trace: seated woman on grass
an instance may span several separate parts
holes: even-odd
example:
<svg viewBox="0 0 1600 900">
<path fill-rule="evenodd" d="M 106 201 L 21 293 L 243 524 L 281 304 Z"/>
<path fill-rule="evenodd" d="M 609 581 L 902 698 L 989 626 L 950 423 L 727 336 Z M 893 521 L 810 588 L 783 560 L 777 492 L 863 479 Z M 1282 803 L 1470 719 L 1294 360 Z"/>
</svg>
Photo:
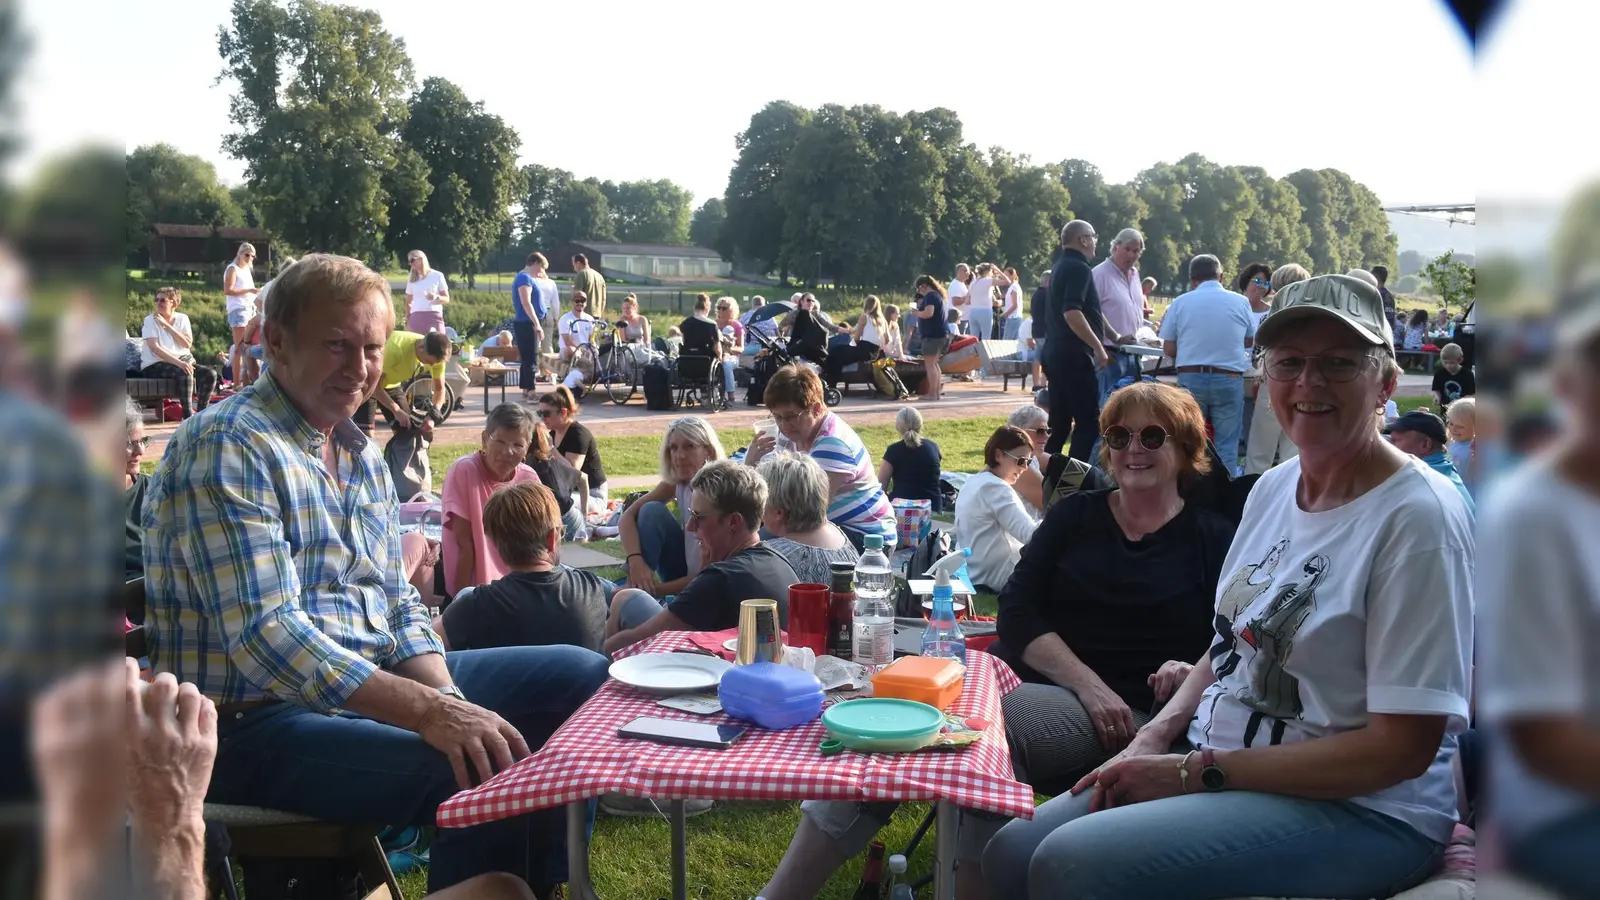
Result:
<svg viewBox="0 0 1600 900">
<path fill-rule="evenodd" d="M 958 494 L 954 510 L 958 544 L 973 550 L 968 565 L 974 588 L 985 593 L 997 593 L 1010 579 L 1021 549 L 1033 535 L 1038 523 L 1025 507 L 1015 488 L 1017 480 L 1033 464 L 1033 453 L 1028 436 L 1016 427 L 1007 425 L 999 428 L 991 435 L 984 449 L 985 469 L 967 478 Z"/>
<path fill-rule="evenodd" d="M 831 577 L 831 563 L 838 562 L 856 563 L 860 556 L 844 533 L 827 519 L 828 478 L 812 458 L 795 454 L 775 453 L 764 459 L 757 469 L 768 485 L 768 499 L 763 524 L 768 535 L 764 545 L 785 557 L 802 582 L 828 584 Z"/>
<path fill-rule="evenodd" d="M 619 537 L 626 555 L 626 586 L 642 590 L 659 599 L 679 592 L 702 567 L 700 541 L 686 528 L 691 506 L 691 480 L 706 464 L 727 457 L 715 431 L 705 419 L 693 415 L 672 420 L 663 438 L 660 457 L 660 483 L 625 510 L 619 523 Z M 666 504 L 676 502 L 676 516 Z"/>
<path fill-rule="evenodd" d="M 793 450 L 811 456 L 829 476 L 830 493 L 828 518 L 848 535 L 858 551 L 863 548 L 866 534 L 883 536 L 885 550 L 892 552 L 897 540 L 896 520 L 890 503 L 875 474 L 868 451 L 854 430 L 824 405 L 821 378 L 805 364 L 793 364 L 779 369 L 765 388 L 764 401 L 781 432 L 781 439 L 766 432 L 756 439 L 747 452 L 744 463 L 754 466 L 775 449 Z"/>
<path fill-rule="evenodd" d="M 441 543 L 447 594 L 453 597 L 465 588 L 488 583 L 502 576 L 507 569 L 486 536 L 483 526 L 484 505 L 494 490 L 502 485 L 538 479 L 534 470 L 522 462 L 533 439 L 534 417 L 519 404 L 507 403 L 495 407 L 488 416 L 478 451 L 455 461 L 446 472 L 442 488 L 443 539 Z"/>
</svg>

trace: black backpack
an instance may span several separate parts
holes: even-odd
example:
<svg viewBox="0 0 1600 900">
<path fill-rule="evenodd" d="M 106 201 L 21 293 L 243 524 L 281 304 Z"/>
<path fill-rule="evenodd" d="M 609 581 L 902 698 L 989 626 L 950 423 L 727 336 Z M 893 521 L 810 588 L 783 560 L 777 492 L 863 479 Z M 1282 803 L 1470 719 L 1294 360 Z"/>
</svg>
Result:
<svg viewBox="0 0 1600 900">
<path fill-rule="evenodd" d="M 922 619 L 924 615 L 919 598 L 913 594 L 909 586 L 909 580 L 925 578 L 929 568 L 940 558 L 956 549 L 956 542 L 951 532 L 934 527 L 926 540 L 917 546 L 908 560 L 901 576 L 897 577 L 895 608 L 895 617 Z"/>
<path fill-rule="evenodd" d="M 642 383 L 646 409 L 655 411 L 671 410 L 673 406 L 671 385 L 672 379 L 672 371 L 666 364 L 652 363 L 643 368 Z"/>
</svg>

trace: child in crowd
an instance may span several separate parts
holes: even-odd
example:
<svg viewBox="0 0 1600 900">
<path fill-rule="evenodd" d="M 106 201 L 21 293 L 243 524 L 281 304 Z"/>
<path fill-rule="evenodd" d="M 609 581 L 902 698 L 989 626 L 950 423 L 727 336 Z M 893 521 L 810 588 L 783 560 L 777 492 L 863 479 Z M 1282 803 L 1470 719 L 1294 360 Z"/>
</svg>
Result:
<svg viewBox="0 0 1600 900">
<path fill-rule="evenodd" d="M 1471 461 L 1473 456 L 1476 426 L 1476 400 L 1472 397 L 1464 397 L 1451 404 L 1446 413 L 1447 428 L 1450 439 L 1447 446 L 1447 453 L 1459 472 L 1464 473 L 1471 471 Z"/>
<path fill-rule="evenodd" d="M 1426 310 L 1418 309 L 1413 311 L 1405 329 L 1401 349 L 1408 350 L 1420 350 L 1427 342 L 1429 317 Z"/>
<path fill-rule="evenodd" d="M 1440 353 L 1440 361 L 1434 372 L 1432 384 L 1432 393 L 1442 412 L 1447 410 L 1451 404 L 1465 397 L 1471 397 L 1476 393 L 1475 377 L 1472 370 L 1464 367 L 1464 351 L 1459 345 L 1452 343 L 1444 345 Z"/>
<path fill-rule="evenodd" d="M 683 342 L 683 335 L 681 329 L 677 326 L 672 326 L 668 328 L 666 335 L 666 342 L 668 350 L 668 356 L 677 356 L 681 350 Z"/>
</svg>

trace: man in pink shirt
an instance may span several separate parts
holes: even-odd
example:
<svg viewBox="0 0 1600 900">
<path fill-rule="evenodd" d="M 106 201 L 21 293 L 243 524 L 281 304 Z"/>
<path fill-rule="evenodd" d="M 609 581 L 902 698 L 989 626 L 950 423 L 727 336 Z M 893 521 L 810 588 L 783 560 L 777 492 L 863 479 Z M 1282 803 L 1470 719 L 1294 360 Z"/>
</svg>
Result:
<svg viewBox="0 0 1600 900">
<path fill-rule="evenodd" d="M 519 405 L 507 403 L 497 407 L 489 414 L 482 437 L 482 450 L 454 462 L 445 475 L 442 500 L 444 537 L 441 548 L 445 571 L 446 591 L 453 598 L 466 588 L 489 583 L 504 575 L 507 569 L 484 531 L 483 516 L 485 504 L 494 490 L 502 485 L 538 479 L 534 470 L 522 462 L 532 441 L 534 419 L 527 409 Z"/>
<path fill-rule="evenodd" d="M 1113 239 L 1110 255 L 1091 271 L 1101 302 L 1101 309 L 1106 329 L 1105 341 L 1111 364 L 1099 370 L 1101 406 L 1120 381 L 1127 376 L 1139 376 L 1138 357 L 1116 351 L 1117 346 L 1134 343 L 1136 332 L 1141 323 L 1144 298 L 1137 263 L 1143 252 L 1144 240 L 1140 232 L 1132 228 L 1125 228 Z"/>
</svg>

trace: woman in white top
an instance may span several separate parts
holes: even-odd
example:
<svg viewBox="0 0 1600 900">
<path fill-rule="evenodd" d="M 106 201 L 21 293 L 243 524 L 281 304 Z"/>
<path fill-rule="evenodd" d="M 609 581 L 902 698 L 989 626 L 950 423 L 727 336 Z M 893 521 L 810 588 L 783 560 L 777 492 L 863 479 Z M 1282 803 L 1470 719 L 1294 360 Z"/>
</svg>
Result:
<svg viewBox="0 0 1600 900">
<path fill-rule="evenodd" d="M 1554 366 L 1556 392 L 1570 413 L 1567 430 L 1550 449 L 1494 485 L 1480 511 L 1479 527 L 1497 539 L 1485 542 L 1477 558 L 1482 647 L 1478 670 L 1479 708 L 1493 744 L 1487 754 L 1494 818 L 1511 872 L 1545 889 L 1573 898 L 1600 896 L 1600 871 L 1591 857 L 1600 840 L 1600 690 L 1600 562 L 1593 550 L 1600 527 L 1600 473 L 1593 464 L 1600 456 L 1600 309 L 1590 308 L 1587 314 L 1564 329 Z"/>
<path fill-rule="evenodd" d="M 255 248 L 249 242 L 242 242 L 238 248 L 233 262 L 226 267 L 223 274 L 223 290 L 226 300 L 226 318 L 231 331 L 233 348 L 230 361 L 236 380 L 243 384 L 249 383 L 242 365 L 242 354 L 251 321 L 256 315 L 255 301 L 256 293 L 251 267 L 256 254 Z"/>
<path fill-rule="evenodd" d="M 1005 585 L 1018 561 L 1021 549 L 1033 535 L 1038 523 L 1028 512 L 1015 488 L 1018 479 L 1034 462 L 1033 444 L 1021 428 L 1007 425 L 995 430 L 984 450 L 986 469 L 969 477 L 957 495 L 955 517 L 958 543 L 973 550 L 967 566 L 974 588 L 997 594 Z"/>
<path fill-rule="evenodd" d="M 700 543 L 693 533 L 684 528 L 690 512 L 691 480 L 707 463 L 727 457 L 713 427 L 703 417 L 687 416 L 671 421 L 662 442 L 660 483 L 626 509 L 619 523 L 619 537 L 626 554 L 625 566 L 627 574 L 625 586 L 643 590 L 659 599 L 678 593 L 701 569 Z M 666 504 L 675 500 L 678 512 L 676 517 Z"/>
<path fill-rule="evenodd" d="M 883 331 L 883 342 L 881 346 L 884 355 L 897 361 L 908 359 L 904 346 L 904 340 L 902 330 L 901 311 L 898 305 L 889 304 L 884 307 L 884 320 L 886 327 Z"/>
<path fill-rule="evenodd" d="M 863 310 L 852 332 L 852 336 L 863 358 L 868 361 L 876 359 L 883 350 L 889 326 L 883 313 L 881 301 L 876 295 L 869 295 L 865 298 Z"/>
<path fill-rule="evenodd" d="M 176 311 L 181 299 L 181 291 L 172 287 L 164 287 L 157 291 L 155 312 L 145 317 L 142 330 L 143 342 L 140 347 L 142 377 L 172 379 L 177 380 L 180 387 L 179 396 L 182 418 L 187 420 L 195 411 L 206 409 L 218 379 L 216 369 L 198 365 L 193 354 L 193 337 L 191 324 L 187 315 Z"/>
<path fill-rule="evenodd" d="M 1299 457 L 1266 473 L 1253 488 L 1221 569 L 1214 613 L 1215 637 L 1174 694 L 1119 755 L 1037 810 L 1032 821 L 1012 820 L 988 843 L 981 866 L 992 897 L 1052 897 L 1066 884 L 1079 897 L 1391 897 L 1423 881 L 1438 867 L 1458 816 L 1452 757 L 1468 720 L 1473 626 L 1473 520 L 1459 491 L 1424 463 L 1392 447 L 1372 426 L 1372 412 L 1396 391 L 1400 372 L 1378 290 L 1356 278 L 1330 274 L 1279 290 L 1259 333 L 1273 413 L 1300 449 Z M 1167 441 L 1163 428 L 1148 425 L 1103 442 L 1159 448 Z M 1143 474 L 1124 465 L 1117 470 L 1119 484 Z M 1135 521 L 1121 523 L 1126 532 L 1146 530 Z"/>
<path fill-rule="evenodd" d="M 1018 271 L 1014 267 L 1005 269 L 1004 298 L 1002 304 L 1002 339 L 1013 340 L 1018 339 L 1024 317 L 1022 288 Z"/>
<path fill-rule="evenodd" d="M 829 584 L 832 562 L 856 563 L 860 556 L 847 536 L 827 518 L 830 489 L 827 475 L 811 456 L 791 453 L 774 453 L 762 460 L 756 468 L 768 484 L 768 500 L 762 523 L 770 537 L 763 538 L 765 545 L 783 556 L 791 565 L 801 582 Z"/>
<path fill-rule="evenodd" d="M 432 331 L 445 331 L 444 306 L 450 302 L 447 283 L 443 273 L 430 268 L 427 257 L 423 251 L 413 250 L 408 255 L 409 274 L 405 290 L 409 303 L 407 330 L 422 335 Z"/>
</svg>

